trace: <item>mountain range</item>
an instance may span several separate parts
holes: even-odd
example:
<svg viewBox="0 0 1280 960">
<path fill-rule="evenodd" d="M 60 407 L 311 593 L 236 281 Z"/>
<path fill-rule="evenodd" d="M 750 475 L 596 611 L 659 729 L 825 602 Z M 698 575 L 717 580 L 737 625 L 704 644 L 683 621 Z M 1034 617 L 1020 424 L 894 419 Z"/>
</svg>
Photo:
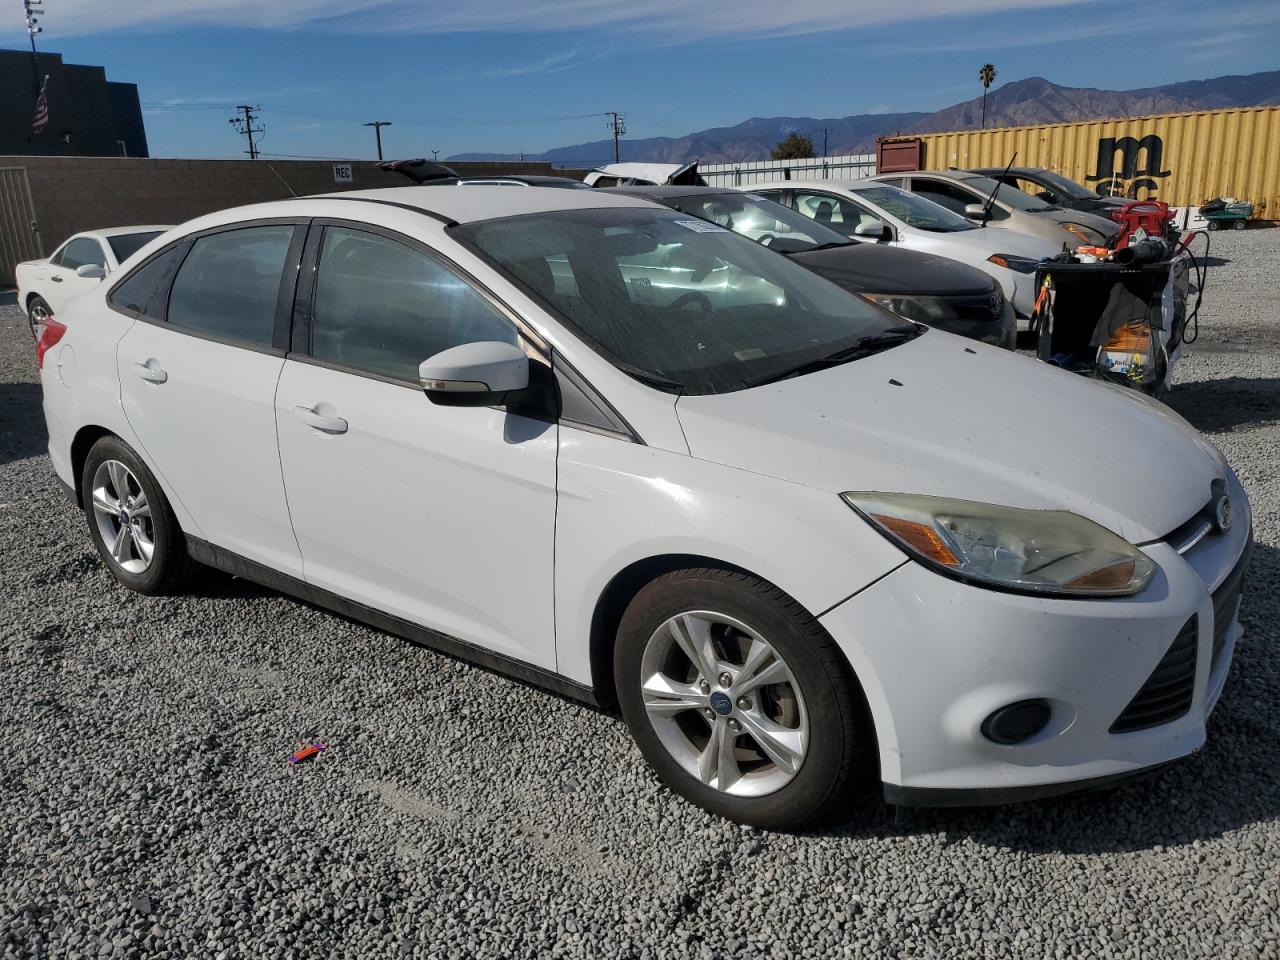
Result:
<svg viewBox="0 0 1280 960">
<path fill-rule="evenodd" d="M 731 162 L 767 159 L 773 147 L 792 131 L 810 137 L 820 153 L 825 129 L 828 156 L 873 152 L 877 136 L 971 129 L 980 126 L 982 96 L 932 112 L 859 114 L 838 118 L 785 117 L 753 118 L 732 126 L 707 129 L 679 137 L 657 137 L 622 141 L 621 159 L 639 161 L 685 162 L 697 159 L 705 163 Z M 1066 87 L 1040 77 L 1017 80 L 990 91 L 987 97 L 987 126 L 1012 126 L 1232 107 L 1280 104 L 1280 70 L 1240 76 L 1227 76 L 1124 91 Z M 523 154 L 523 160 L 547 161 L 565 167 L 591 167 L 613 161 L 613 140 L 601 140 L 551 149 L 540 154 Z M 517 160 L 517 154 L 464 153 L 448 158 L 454 160 Z"/>
</svg>

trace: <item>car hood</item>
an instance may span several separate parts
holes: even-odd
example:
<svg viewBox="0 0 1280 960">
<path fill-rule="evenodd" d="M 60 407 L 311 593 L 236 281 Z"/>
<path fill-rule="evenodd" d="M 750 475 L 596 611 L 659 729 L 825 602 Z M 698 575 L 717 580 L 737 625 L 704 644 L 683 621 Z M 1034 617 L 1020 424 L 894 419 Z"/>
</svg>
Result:
<svg viewBox="0 0 1280 960">
<path fill-rule="evenodd" d="M 787 256 L 805 267 L 842 286 L 875 293 L 929 295 L 934 296 L 968 294 L 979 295 L 990 292 L 993 282 L 989 276 L 974 268 L 944 257 L 869 243 L 853 243 L 846 246 L 793 253 Z"/>
<path fill-rule="evenodd" d="M 1037 260 L 1055 256 L 1061 251 L 1061 245 L 1014 229 L 989 227 L 975 227 L 974 229 L 949 232 L 917 231 L 918 235 L 958 247 L 966 247 L 982 261 L 994 253 L 1012 254 Z"/>
<path fill-rule="evenodd" d="M 1117 234 L 1120 228 L 1117 223 L 1103 216 L 1085 211 L 1066 209 L 1054 209 L 1035 213 L 1033 216 L 1047 218 L 1059 223 L 1073 223 L 1092 228 L 1109 238 Z"/>
<path fill-rule="evenodd" d="M 938 331 L 929 331 L 904 345 L 830 369 L 735 393 L 680 398 L 676 409 L 693 457 L 837 493 L 854 490 L 927 494 L 1033 509 L 1066 510 L 1087 517 L 1136 544 L 1161 538 L 1188 519 L 1210 499 L 1212 481 L 1227 476 L 1224 457 L 1177 414 L 1136 391 L 1097 382 L 1024 357 Z"/>
</svg>

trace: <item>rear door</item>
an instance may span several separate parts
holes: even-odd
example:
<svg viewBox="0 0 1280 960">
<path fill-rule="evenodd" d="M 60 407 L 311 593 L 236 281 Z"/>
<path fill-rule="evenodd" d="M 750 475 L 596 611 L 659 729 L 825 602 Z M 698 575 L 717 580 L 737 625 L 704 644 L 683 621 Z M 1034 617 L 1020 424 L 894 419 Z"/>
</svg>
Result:
<svg viewBox="0 0 1280 960">
<path fill-rule="evenodd" d="M 553 557 L 556 498 L 557 424 L 496 408 L 436 406 L 427 399 L 418 380 L 418 365 L 439 351 L 470 341 L 500 341 L 521 345 L 539 365 L 544 350 L 521 333 L 512 317 L 471 279 L 430 249 L 407 237 L 363 224 L 331 221 L 313 227 L 298 303 L 293 350 L 285 361 L 275 405 L 280 451 L 289 508 L 307 583 L 509 658 L 554 670 Z"/>
<path fill-rule="evenodd" d="M 52 313 L 56 316 L 68 300 L 75 296 L 96 288 L 101 282 L 101 278 L 89 278 L 77 276 L 76 269 L 82 265 L 91 264 L 102 267 L 105 274 L 107 262 L 106 253 L 98 240 L 91 237 L 76 237 L 69 241 L 56 255 L 56 259 L 51 261 L 48 271 L 49 282 L 42 285 L 41 293 L 50 305 Z"/>
<path fill-rule="evenodd" d="M 167 254 L 162 252 L 111 291 L 112 307 L 139 318 L 118 345 L 117 360 L 123 407 L 151 467 L 163 476 L 209 542 L 280 571 L 300 576 L 302 562 L 287 513 L 275 431 L 275 393 L 286 350 L 290 310 L 306 227 L 292 221 L 261 221 L 208 232 L 178 245 L 176 275 L 159 297 L 146 292 L 147 303 L 129 302 L 130 279 Z"/>
</svg>

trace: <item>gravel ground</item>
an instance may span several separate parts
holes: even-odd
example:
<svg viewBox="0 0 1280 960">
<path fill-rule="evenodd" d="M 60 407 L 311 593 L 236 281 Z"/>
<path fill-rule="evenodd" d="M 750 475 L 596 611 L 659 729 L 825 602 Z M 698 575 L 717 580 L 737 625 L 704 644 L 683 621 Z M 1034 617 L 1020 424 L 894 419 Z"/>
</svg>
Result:
<svg viewBox="0 0 1280 960">
<path fill-rule="evenodd" d="M 1280 957 L 1280 685 L 1277 587 L 1280 583 L 1280 229 L 1217 235 L 1200 341 L 1190 349 L 1170 402 L 1225 450 L 1253 498 L 1258 543 L 1242 613 L 1247 632 L 1204 751 L 1147 782 L 1121 790 L 1010 807 L 955 811 L 896 810 L 867 797 L 844 828 L 803 835 L 765 834 L 718 821 L 667 793 L 647 771 L 619 719 L 463 664 L 253 586 L 211 573 L 183 597 L 145 600 L 115 586 L 96 559 L 83 520 L 59 494 L 47 459 L 33 349 L 11 294 L 0 294 L 0 529 L 5 568 L 0 623 L 0 956 L 831 957 Z M 289 769 L 284 760 L 302 738 L 322 736 L 331 748 L 310 765 Z"/>
</svg>

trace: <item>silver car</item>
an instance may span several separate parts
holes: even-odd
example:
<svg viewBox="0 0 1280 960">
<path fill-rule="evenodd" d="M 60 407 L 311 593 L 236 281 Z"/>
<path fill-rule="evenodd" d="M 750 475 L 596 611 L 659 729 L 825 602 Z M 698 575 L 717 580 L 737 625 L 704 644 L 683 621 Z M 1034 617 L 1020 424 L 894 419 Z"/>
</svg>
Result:
<svg viewBox="0 0 1280 960">
<path fill-rule="evenodd" d="M 983 175 L 964 171 L 949 170 L 883 174 L 870 179 L 895 185 L 933 201 L 969 219 L 992 227 L 1005 228 L 1039 237 L 1057 245 L 1064 244 L 1072 250 L 1081 245 L 1102 246 L 1119 232 L 1118 225 L 1109 219 L 1081 211 L 1064 209 Z"/>
</svg>

